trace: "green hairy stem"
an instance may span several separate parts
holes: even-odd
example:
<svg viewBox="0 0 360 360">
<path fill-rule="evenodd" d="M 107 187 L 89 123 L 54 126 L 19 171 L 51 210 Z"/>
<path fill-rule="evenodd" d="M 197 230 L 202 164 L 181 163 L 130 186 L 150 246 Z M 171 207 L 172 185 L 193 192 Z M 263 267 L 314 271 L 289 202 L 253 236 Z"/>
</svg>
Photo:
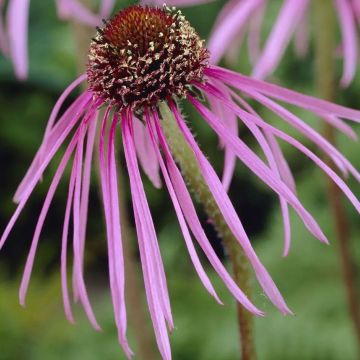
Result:
<svg viewBox="0 0 360 360">
<path fill-rule="evenodd" d="M 238 285 L 245 293 L 249 298 L 251 290 L 249 264 L 247 259 L 237 241 L 228 227 L 202 175 L 196 158 L 180 131 L 178 127 L 175 119 L 167 104 L 163 102 L 159 106 L 162 119 L 162 125 L 170 150 L 179 166 L 190 191 L 193 193 L 196 199 L 202 206 L 208 216 L 211 220 L 219 236 L 222 240 L 231 261 L 235 280 Z M 244 308 L 241 304 L 237 303 L 237 317 L 240 334 L 240 346 L 243 360 L 256 360 L 256 355 L 254 337 L 253 315 Z"/>
</svg>

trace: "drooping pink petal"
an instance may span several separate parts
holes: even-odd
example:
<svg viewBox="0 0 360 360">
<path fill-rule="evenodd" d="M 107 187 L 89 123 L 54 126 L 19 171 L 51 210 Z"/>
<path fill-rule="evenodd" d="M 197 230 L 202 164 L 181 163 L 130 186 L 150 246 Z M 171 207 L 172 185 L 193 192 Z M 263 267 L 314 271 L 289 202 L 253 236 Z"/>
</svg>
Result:
<svg viewBox="0 0 360 360">
<path fill-rule="evenodd" d="M 90 105 L 91 97 L 90 93 L 86 92 L 78 97 L 63 115 L 54 127 L 49 133 L 46 139 L 46 144 L 41 146 L 40 147 L 34 159 L 25 176 L 19 185 L 15 193 L 13 201 L 17 203 L 21 201 L 24 193 L 33 179 L 45 157 L 49 152 L 57 141 L 61 137 L 65 134 L 65 138 L 80 119 L 82 115 Z M 42 174 L 40 176 L 41 179 Z"/>
<path fill-rule="evenodd" d="M 357 134 L 346 122 L 334 115 L 322 114 L 318 114 L 322 119 L 341 132 L 347 136 L 352 140 L 356 141 L 358 140 L 358 136 Z"/>
<path fill-rule="evenodd" d="M 283 101 L 286 103 L 291 104 L 316 113 L 326 113 L 334 115 L 340 118 L 351 120 L 356 122 L 360 122 L 360 111 L 332 103 L 327 101 L 286 89 L 280 86 L 272 84 L 259 80 L 248 77 L 233 71 L 216 66 L 211 65 L 204 70 L 205 75 L 222 81 L 242 91 L 243 88 L 246 87 L 275 99 Z"/>
<path fill-rule="evenodd" d="M 238 134 L 238 126 L 236 116 L 233 112 L 228 110 L 227 106 L 223 106 L 222 102 L 211 96 L 208 99 L 211 108 L 213 112 L 217 115 L 219 119 L 223 120 L 224 122 L 229 128 L 237 137 Z M 220 138 L 220 143 L 225 149 L 224 166 L 222 178 L 222 182 L 226 191 L 228 191 L 232 180 L 235 168 L 236 162 L 236 157 L 235 155 L 224 142 Z M 221 86 L 221 84 L 216 83 L 216 86 Z"/>
<path fill-rule="evenodd" d="M 29 5 L 29 0 L 13 0 L 9 2 L 7 13 L 8 33 L 9 41 L 10 55 L 13 62 L 16 76 L 20 80 L 25 80 L 28 75 L 28 27 Z"/>
<path fill-rule="evenodd" d="M 178 168 L 177 167 L 168 147 L 158 120 L 156 120 L 155 124 L 162 148 L 165 154 L 166 163 L 171 180 L 174 189 L 179 203 L 187 222 L 200 246 L 217 273 L 234 297 L 248 310 L 258 316 L 262 316 L 263 312 L 256 308 L 236 284 L 218 258 L 204 232 L 197 215 L 188 190 Z"/>
<path fill-rule="evenodd" d="M 116 323 L 118 330 L 119 341 L 129 359 L 133 354 L 129 346 L 126 336 L 127 321 L 125 299 L 125 274 L 121 230 L 118 197 L 116 168 L 115 159 L 115 144 L 114 139 L 118 118 L 117 114 L 114 115 L 108 142 L 108 149 L 106 157 L 104 149 L 105 137 L 105 129 L 109 118 L 110 106 L 104 114 L 99 146 L 99 157 L 101 184 L 105 214 L 106 225 L 108 246 L 108 255 L 110 286 Z"/>
<path fill-rule="evenodd" d="M 207 290 L 215 299 L 218 303 L 222 304 L 222 303 L 215 291 L 211 282 L 202 266 L 195 249 L 179 203 L 166 167 L 163 159 L 158 148 L 158 144 L 152 127 L 148 113 L 146 113 L 146 118 L 148 133 L 152 141 L 153 146 L 157 156 L 164 179 L 172 201 L 187 248 L 192 262 L 197 273 L 200 279 L 204 286 Z"/>
<path fill-rule="evenodd" d="M 233 150 L 241 161 L 255 174 L 279 195 L 284 197 L 287 201 L 297 212 L 310 232 L 321 241 L 327 243 L 328 241 L 317 223 L 308 211 L 303 206 L 298 199 L 288 187 L 280 180 L 273 173 L 262 161 L 240 138 L 234 137 L 212 113 L 198 101 L 192 97 L 188 96 L 189 99 L 211 127 L 217 134 L 225 139 L 232 146 Z M 243 118 L 252 115 L 235 106 L 234 111 L 239 114 L 239 117 Z M 228 103 L 225 98 L 223 102 Z"/>
<path fill-rule="evenodd" d="M 44 135 L 44 141 L 46 141 L 48 135 L 54 125 L 61 107 L 70 94 L 75 89 L 88 78 L 86 74 L 83 74 L 80 76 L 69 85 L 63 92 L 55 104 L 55 105 L 52 110 L 48 121 L 47 124 Z"/>
<path fill-rule="evenodd" d="M 309 44 L 310 40 L 309 27 L 310 25 L 308 20 L 309 12 L 309 8 L 308 6 L 302 14 L 302 18 L 299 20 L 299 24 L 297 27 L 295 31 L 294 39 L 295 51 L 296 55 L 300 58 L 305 58 L 309 50 Z"/>
<path fill-rule="evenodd" d="M 344 52 L 343 56 L 344 62 L 343 74 L 340 83 L 342 87 L 347 87 L 351 83 L 354 78 L 356 71 L 357 67 L 358 53 L 358 44 L 357 29 L 354 15 L 350 1 L 346 0 L 335 0 L 336 7 L 340 25 L 342 36 L 342 47 Z"/>
<path fill-rule="evenodd" d="M 86 149 L 83 167 L 83 175 L 81 187 L 80 210 L 80 237 L 79 242 L 80 254 L 81 258 L 80 261 L 82 268 L 84 264 L 84 258 L 86 233 L 88 214 L 88 207 L 90 187 L 91 170 L 94 144 L 97 126 L 98 116 L 98 112 L 96 112 L 93 117 L 88 120 L 89 124 L 87 134 L 87 140 Z"/>
<path fill-rule="evenodd" d="M 147 176 L 156 188 L 161 188 L 161 182 L 159 174 L 159 166 L 157 157 L 152 145 L 151 140 L 148 135 L 147 131 L 145 127 L 141 121 L 134 116 L 133 126 L 135 146 L 137 155 L 142 168 Z"/>
<path fill-rule="evenodd" d="M 253 72 L 253 76 L 257 78 L 264 78 L 271 74 L 279 63 L 284 52 L 296 28 L 304 15 L 306 9 L 309 5 L 309 0 L 285 0 L 277 19 L 267 40 L 265 47 L 254 68 Z"/>
<path fill-rule="evenodd" d="M 296 195 L 296 185 L 294 177 L 282 151 L 279 145 L 273 135 L 265 130 L 264 133 L 272 150 L 272 152 L 282 179 L 292 192 Z M 232 97 L 247 111 L 255 116 L 259 116 L 253 108 L 241 97 L 236 93 L 234 91 L 230 91 Z"/>
<path fill-rule="evenodd" d="M 168 301 L 163 299 L 165 295 L 159 274 L 159 268 L 163 264 L 157 264 L 159 259 L 154 254 L 154 239 L 156 242 L 151 216 L 148 207 L 137 163 L 136 155 L 129 122 L 131 121 L 130 116 L 123 116 L 121 122 L 125 157 L 129 175 L 131 192 L 132 196 L 135 220 L 141 260 L 143 271 L 145 288 L 150 314 L 152 320 L 159 349 L 162 356 L 165 360 L 171 360 L 171 353 L 169 340 L 165 320 L 167 309 L 164 303 Z"/>
<path fill-rule="evenodd" d="M 273 153 L 272 149 L 263 134 L 256 125 L 246 119 L 242 118 L 243 122 L 253 135 L 259 144 L 262 149 L 271 169 L 276 177 L 280 180 L 281 178 L 280 172 L 278 168 L 277 162 Z M 280 204 L 284 226 L 284 256 L 287 255 L 290 247 L 291 237 L 291 230 L 289 212 L 288 206 L 286 200 L 281 196 L 279 196 Z M 229 95 L 226 91 L 223 95 L 230 101 Z M 233 111 L 230 108 L 227 109 L 231 112 Z M 236 119 L 236 115 L 234 112 L 233 114 Z"/>
<path fill-rule="evenodd" d="M 179 127 L 197 159 L 204 178 L 224 218 L 230 229 L 241 246 L 255 271 L 256 276 L 258 280 L 268 297 L 283 314 L 287 314 L 291 313 L 279 291 L 264 266 L 262 265 L 253 249 L 244 229 L 227 194 L 210 163 L 201 151 L 174 104 L 170 105 L 177 121 Z M 229 137 L 224 136 L 218 132 L 219 136 L 227 140 L 233 136 L 224 125 L 220 122 L 219 127 L 228 133 Z M 198 101 L 188 95 L 188 97 L 192 103 Z M 238 150 L 234 148 L 234 152 Z"/>
<path fill-rule="evenodd" d="M 99 14 L 102 19 L 106 19 L 110 16 L 113 9 L 114 8 L 115 0 L 102 0 L 101 2 Z"/>
<path fill-rule="evenodd" d="M 19 296 L 21 305 L 25 306 L 25 298 L 30 278 L 35 257 L 38 243 L 41 231 L 47 214 L 52 201 L 54 195 L 64 171 L 67 164 L 80 136 L 78 131 L 75 135 L 67 149 L 61 161 L 55 174 L 52 182 L 50 186 L 46 197 L 40 214 L 38 220 L 34 234 L 31 246 L 26 263 L 23 276 L 21 283 Z"/>
<path fill-rule="evenodd" d="M 208 43 L 208 48 L 211 55 L 210 59 L 212 63 L 218 63 L 226 50 L 234 39 L 235 36 L 246 23 L 248 21 L 249 17 L 263 2 L 263 0 L 242 0 L 234 4 L 230 12 L 223 16 L 221 21 L 214 27 L 213 31 Z"/>
<path fill-rule="evenodd" d="M 73 255 L 74 253 L 73 283 L 74 295 L 79 297 L 85 312 L 92 326 L 97 330 L 102 330 L 98 324 L 91 306 L 86 289 L 81 261 L 83 257 L 81 245 L 81 196 L 82 174 L 83 150 L 85 134 L 88 125 L 84 122 L 80 126 L 80 132 L 77 144 L 73 167 L 73 171 L 75 172 L 75 185 L 73 201 Z"/>
<path fill-rule="evenodd" d="M 248 49 L 250 60 L 253 65 L 257 60 L 260 55 L 261 49 L 260 50 L 261 34 L 261 30 L 263 22 L 266 9 L 267 1 L 263 1 L 252 15 L 251 21 L 249 25 L 248 44 Z"/>
<path fill-rule="evenodd" d="M 62 295 L 65 314 L 67 318 L 71 323 L 75 323 L 74 318 L 71 307 L 70 299 L 69 294 L 67 276 L 67 257 L 69 225 L 73 200 L 73 196 L 75 187 L 75 171 L 71 171 L 71 175 L 69 185 L 67 199 L 63 227 L 61 249 L 61 266 L 60 264 L 61 272 L 61 281 Z"/>
<path fill-rule="evenodd" d="M 138 191 L 138 197 L 136 201 L 140 200 L 137 204 L 141 207 L 137 207 L 145 228 L 147 233 L 147 238 L 150 240 L 149 243 L 153 258 L 156 272 L 156 278 L 158 282 L 160 291 L 160 301 L 163 311 L 165 317 L 171 330 L 173 329 L 173 323 L 168 292 L 165 273 L 155 230 L 150 211 L 139 172 L 137 159 L 135 159 L 134 166 L 135 174 L 134 178 L 137 179 L 136 185 L 137 185 L 136 191 Z M 130 149 L 135 151 L 133 128 L 133 122 L 132 115 L 129 114 L 128 124 L 131 131 L 131 144 L 134 146 Z"/>
<path fill-rule="evenodd" d="M 95 14 L 78 1 L 76 0 L 56 0 L 57 8 L 59 17 L 66 20 L 70 19 L 74 19 L 90 26 L 98 26 L 101 22 L 101 16 Z"/>
</svg>

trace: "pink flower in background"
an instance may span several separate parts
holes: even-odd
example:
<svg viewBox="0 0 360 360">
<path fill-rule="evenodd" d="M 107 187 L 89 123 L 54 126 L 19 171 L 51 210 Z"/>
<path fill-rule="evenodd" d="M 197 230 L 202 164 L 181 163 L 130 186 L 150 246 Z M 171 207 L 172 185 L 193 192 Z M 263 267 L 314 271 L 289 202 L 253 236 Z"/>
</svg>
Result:
<svg viewBox="0 0 360 360">
<path fill-rule="evenodd" d="M 230 0 L 219 15 L 209 40 L 209 49 L 212 54 L 211 61 L 216 64 L 225 54 L 232 59 L 238 55 L 239 45 L 244 34 L 248 28 L 249 54 L 254 65 L 253 76 L 257 78 L 265 78 L 273 72 L 281 61 L 282 57 L 292 38 L 294 38 L 296 51 L 299 56 L 303 56 L 307 53 L 309 40 L 309 27 L 308 23 L 310 0 L 284 0 L 277 18 L 267 39 L 263 51 L 259 50 L 259 36 L 267 0 Z M 333 0 L 341 33 L 341 49 L 343 60 L 343 73 L 340 84 L 345 87 L 349 85 L 354 78 L 357 66 L 358 54 L 358 43 L 359 39 L 357 26 L 360 22 L 360 6 L 358 0 Z M 337 52 L 334 48 L 334 57 Z"/>
<path fill-rule="evenodd" d="M 2 17 L 4 10 L 5 0 L 0 0 L 0 51 L 11 59 L 14 67 L 15 73 L 18 79 L 23 80 L 27 78 L 28 72 L 28 24 L 30 0 L 7 0 L 6 21 Z M 102 0 L 98 15 L 94 14 L 77 0 L 56 0 L 56 4 L 60 18 L 65 19 L 73 19 L 82 22 L 91 26 L 96 26 L 100 24 L 102 19 L 109 16 L 113 7 L 114 0 Z M 6 22 L 6 28 L 4 25 Z"/>
<path fill-rule="evenodd" d="M 208 65 L 209 54 L 196 32 L 181 14 L 173 10 L 134 6 L 121 11 L 101 28 L 91 43 L 87 72 L 71 84 L 60 97 L 51 114 L 42 143 L 34 160 L 15 195 L 17 207 L 0 240 L 2 247 L 30 196 L 50 162 L 68 139 L 68 144 L 50 186 L 37 222 L 20 289 L 20 302 L 24 304 L 37 247 L 44 221 L 67 164 L 72 164 L 62 237 L 61 272 L 64 307 L 68 320 L 73 321 L 67 279 L 68 232 L 71 216 L 73 224 L 73 297 L 81 302 L 92 326 L 99 328 L 88 297 L 83 271 L 92 156 L 96 148 L 99 154 L 102 193 L 106 224 L 110 288 L 119 340 L 128 358 L 133 356 L 126 337 L 125 278 L 118 195 L 115 142 L 121 139 L 129 178 L 136 230 L 147 300 L 158 346 L 163 359 L 171 359 L 168 329 L 174 329 L 165 272 L 155 229 L 142 181 L 139 164 L 157 188 L 161 186 L 160 173 L 173 205 L 192 263 L 204 286 L 217 301 L 221 303 L 200 261 L 193 243 L 192 234 L 213 267 L 235 299 L 254 315 L 264 315 L 246 296 L 233 280 L 214 252 L 200 222 L 188 189 L 170 150 L 164 131 L 164 124 L 167 120 L 160 116 L 159 107 L 166 106 L 195 157 L 202 175 L 231 231 L 246 255 L 264 292 L 273 304 L 284 314 L 291 313 L 275 284 L 257 256 L 228 196 L 225 187 L 197 143 L 179 109 L 179 99 L 190 101 L 203 120 L 221 139 L 228 153 L 228 159 L 224 174 L 228 186 L 233 163 L 236 157 L 279 196 L 284 221 L 285 255 L 288 251 L 290 243 L 289 206 L 294 209 L 310 232 L 321 241 L 326 243 L 327 239 L 312 216 L 303 206 L 296 194 L 296 184 L 278 141 L 280 139 L 292 145 L 308 157 L 335 182 L 360 213 L 360 203 L 342 179 L 314 153 L 293 137 L 274 127 L 261 118 L 245 99 L 252 99 L 264 106 L 297 130 L 332 159 L 343 174 L 350 173 L 360 182 L 360 174 L 339 151 L 301 119 L 277 102 L 294 105 L 321 117 L 351 138 L 357 137 L 344 119 L 360 122 L 360 112 L 304 95 L 218 67 Z M 259 144 L 266 158 L 266 163 L 235 134 L 239 120 L 247 127 Z M 88 86 L 66 110 L 59 118 L 58 113 L 69 94 L 86 80 Z M 195 89 L 209 99 L 212 109 L 196 98 Z M 95 134 L 100 127 L 100 142 L 95 144 Z"/>
<path fill-rule="evenodd" d="M 264 50 L 255 65 L 253 75 L 259 78 L 264 78 L 273 72 L 281 60 L 283 54 L 291 38 L 295 33 L 299 39 L 301 52 L 305 54 L 308 44 L 306 29 L 308 25 L 306 22 L 310 4 L 310 0 L 286 0 L 282 6 L 275 24 L 266 42 Z M 341 48 L 343 60 L 343 73 L 340 82 L 343 87 L 347 87 L 352 81 L 356 73 L 358 56 L 358 31 L 356 21 L 360 24 L 359 9 L 359 0 L 333 0 L 337 17 L 341 31 Z M 336 52 L 334 48 L 334 57 Z"/>
<path fill-rule="evenodd" d="M 252 61 L 255 61 L 259 54 L 260 48 L 260 36 L 262 23 L 267 1 L 265 0 L 229 0 L 219 14 L 213 27 L 208 43 L 208 48 L 211 54 L 211 63 L 218 63 L 224 55 L 232 62 L 236 61 L 238 57 L 238 52 L 246 33 L 249 52 Z"/>
</svg>

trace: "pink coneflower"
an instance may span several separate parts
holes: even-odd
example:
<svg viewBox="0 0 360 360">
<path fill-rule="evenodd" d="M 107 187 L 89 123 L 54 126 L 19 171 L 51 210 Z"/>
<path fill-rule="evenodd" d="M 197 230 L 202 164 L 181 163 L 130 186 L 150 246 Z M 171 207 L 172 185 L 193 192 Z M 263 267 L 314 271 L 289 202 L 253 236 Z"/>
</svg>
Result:
<svg viewBox="0 0 360 360">
<path fill-rule="evenodd" d="M 28 38 L 28 24 L 30 0 L 8 0 L 6 14 L 6 28 L 4 25 L 3 14 L 6 0 L 0 0 L 0 51 L 11 59 L 14 67 L 15 73 L 18 79 L 23 80 L 27 78 L 28 72 L 28 50 L 27 46 Z M 55 0 L 58 11 L 59 17 L 63 19 L 74 19 L 90 26 L 96 26 L 100 24 L 102 19 L 109 16 L 114 4 L 114 0 L 102 0 L 98 14 L 94 14 L 77 0 Z"/>
<path fill-rule="evenodd" d="M 304 56 L 307 52 L 309 40 L 309 27 L 308 23 L 310 0 L 284 0 L 277 18 L 267 39 L 263 51 L 259 50 L 260 31 L 267 0 L 230 0 L 219 15 L 218 20 L 213 29 L 209 42 L 209 49 L 212 54 L 212 62 L 217 63 L 223 55 L 232 56 L 237 55 L 242 37 L 248 28 L 249 53 L 254 66 L 253 75 L 257 78 L 265 78 L 273 72 L 280 62 L 284 53 L 292 38 L 294 38 L 296 51 L 299 56 Z M 360 6 L 358 0 L 333 0 L 336 13 L 341 32 L 341 43 L 339 48 L 343 58 L 343 74 L 340 82 L 343 87 L 348 86 L 352 81 L 356 73 L 358 53 L 358 38 L 357 24 L 360 24 Z M 334 48 L 334 55 L 338 52 Z"/>
<path fill-rule="evenodd" d="M 67 138 L 69 142 L 52 181 L 38 220 L 20 288 L 20 303 L 24 303 L 37 246 L 46 215 L 66 165 L 72 161 L 72 165 L 62 238 L 61 272 L 64 306 L 68 320 L 73 321 L 67 284 L 67 248 L 69 224 L 71 215 L 73 223 L 73 294 L 82 304 L 92 326 L 99 328 L 87 295 L 83 270 L 90 174 L 95 146 L 99 153 L 102 194 L 106 221 L 110 286 L 119 340 L 129 358 L 132 354 L 126 338 L 125 279 L 118 196 L 115 141 L 121 136 L 129 178 L 136 229 L 148 305 L 155 332 L 157 343 L 163 359 L 171 359 L 167 325 L 171 331 L 173 323 L 165 274 L 154 225 L 141 178 L 139 162 L 156 186 L 160 186 L 159 169 L 169 194 L 192 262 L 200 279 L 210 294 L 221 303 L 196 253 L 191 233 L 215 270 L 237 301 L 256 316 L 264 314 L 246 296 L 233 280 L 214 252 L 205 234 L 180 170 L 175 162 L 164 132 L 165 119 L 160 117 L 159 108 L 166 106 L 195 157 L 199 168 L 228 226 L 246 255 L 262 288 L 272 303 L 285 315 L 290 311 L 275 284 L 255 253 L 223 185 L 207 158 L 201 150 L 180 111 L 178 102 L 182 99 L 190 102 L 210 127 L 216 132 L 233 156 L 238 158 L 280 197 L 284 218 L 287 252 L 290 240 L 289 205 L 295 210 L 311 233 L 322 242 L 328 242 L 319 226 L 297 197 L 294 181 L 277 139 L 288 142 L 305 154 L 337 184 L 360 213 L 360 203 L 339 176 L 303 144 L 264 121 L 249 105 L 243 95 L 265 106 L 298 130 L 332 159 L 342 172 L 352 174 L 360 181 L 360 175 L 343 155 L 307 124 L 276 101 L 291 104 L 319 115 L 351 137 L 355 134 L 342 118 L 360 122 L 360 112 L 284 89 L 219 67 L 208 65 L 209 52 L 196 32 L 179 11 L 137 6 L 133 6 L 121 11 L 101 28 L 91 43 L 87 72 L 72 83 L 58 100 L 50 117 L 42 144 L 33 162 L 15 195 L 18 206 L 0 241 L 2 247 L 32 192 L 52 159 Z M 246 125 L 259 143 L 267 159 L 267 164 L 247 146 L 234 132 L 228 122 L 239 120 Z M 56 121 L 59 110 L 70 92 L 86 80 L 88 87 Z M 214 112 L 195 95 L 200 93 L 211 100 Z M 98 127 L 100 131 L 99 143 L 95 145 L 95 136 Z M 229 119 L 221 118 L 217 114 L 229 114 Z"/>
</svg>

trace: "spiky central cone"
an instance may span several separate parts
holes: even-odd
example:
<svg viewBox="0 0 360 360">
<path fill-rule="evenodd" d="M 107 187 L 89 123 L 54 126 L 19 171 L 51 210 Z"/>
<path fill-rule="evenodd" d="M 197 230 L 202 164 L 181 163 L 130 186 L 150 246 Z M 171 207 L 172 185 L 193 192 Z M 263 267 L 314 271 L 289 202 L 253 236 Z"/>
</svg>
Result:
<svg viewBox="0 0 360 360">
<path fill-rule="evenodd" d="M 95 94 L 107 103 L 117 106 L 120 110 L 126 107 L 130 107 L 135 110 L 141 110 L 143 106 L 155 105 L 160 101 L 172 96 L 184 97 L 190 88 L 191 81 L 201 81 L 209 55 L 197 33 L 179 11 L 171 10 L 165 7 L 163 9 L 137 6 L 133 6 L 121 11 L 108 22 L 97 33 L 91 44 L 87 72 L 89 87 Z"/>
</svg>

